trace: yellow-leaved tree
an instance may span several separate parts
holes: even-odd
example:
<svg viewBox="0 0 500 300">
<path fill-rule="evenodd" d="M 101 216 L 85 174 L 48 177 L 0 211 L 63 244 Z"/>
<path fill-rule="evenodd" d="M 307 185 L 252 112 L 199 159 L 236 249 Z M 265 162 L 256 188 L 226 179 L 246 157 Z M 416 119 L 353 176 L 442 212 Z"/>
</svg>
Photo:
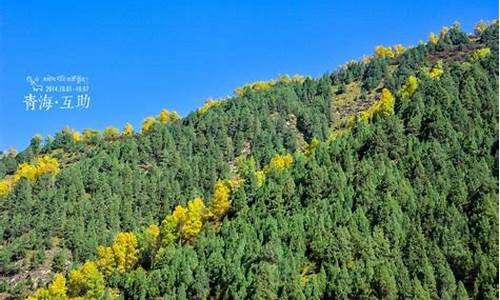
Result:
<svg viewBox="0 0 500 300">
<path fill-rule="evenodd" d="M 290 153 L 283 155 L 275 155 L 271 160 L 268 165 L 266 165 L 263 169 L 265 173 L 269 173 L 272 170 L 281 171 L 289 167 L 293 162 L 293 157 Z"/>
<path fill-rule="evenodd" d="M 91 261 L 86 261 L 83 265 L 76 269 L 70 272 L 69 279 L 68 291 L 70 296 L 81 297 L 85 299 L 100 299 L 103 297 L 105 290 L 105 284 L 104 277 L 99 271 L 96 264 Z"/>
<path fill-rule="evenodd" d="M 209 217 L 209 212 L 201 198 L 197 197 L 196 198 L 188 202 L 187 209 L 181 206 L 177 206 L 173 213 L 173 217 L 178 220 L 179 224 L 179 228 L 180 234 L 183 240 L 188 241 L 192 240 L 199 235 L 203 226 L 204 221 Z"/>
<path fill-rule="evenodd" d="M 230 196 L 231 190 L 228 182 L 223 181 L 219 180 L 215 184 L 214 189 L 214 193 L 212 198 L 212 202 L 211 206 L 210 211 L 214 216 L 215 218 L 219 219 L 224 216 L 231 206 Z"/>
<path fill-rule="evenodd" d="M 18 166 L 18 167 L 16 171 L 15 176 L 16 179 L 20 179 L 24 178 L 32 182 L 36 181 L 37 175 L 37 170 L 35 166 L 27 163 L 23 163 Z"/>
<path fill-rule="evenodd" d="M 81 133 L 77 131 L 73 131 L 71 135 L 72 140 L 76 142 L 78 142 L 82 140 L 82 138 L 83 138 Z"/>
<path fill-rule="evenodd" d="M 113 251 L 115 258 L 117 270 L 120 272 L 125 272 L 130 270 L 134 267 L 138 260 L 139 252 L 137 248 L 137 241 L 136 237 L 133 233 L 127 232 L 120 232 L 115 238 L 114 242 L 112 246 Z"/>
<path fill-rule="evenodd" d="M 406 99 L 412 96 L 415 92 L 418 86 L 418 82 L 417 78 L 413 75 L 410 75 L 407 79 L 405 84 L 403 86 L 400 91 L 400 95 L 405 99 Z"/>
<path fill-rule="evenodd" d="M 150 116 L 151 117 L 146 117 L 143 122 L 142 127 L 142 132 L 143 134 L 149 132 L 156 121 L 156 119 L 155 118 Z"/>
<path fill-rule="evenodd" d="M 47 289 L 41 289 L 36 290 L 33 296 L 28 296 L 26 300 L 64 300 L 69 299 L 67 292 L 66 281 L 63 275 L 58 273 L 54 277 L 54 278 L 51 284 L 50 283 Z"/>
<path fill-rule="evenodd" d="M 134 135 L 134 129 L 131 123 L 126 123 L 124 126 L 122 134 L 124 136 L 129 137 Z"/>
<path fill-rule="evenodd" d="M 98 254 L 98 258 L 96 264 L 101 272 L 105 275 L 108 276 L 114 272 L 115 270 L 121 273 L 129 271 L 134 268 L 139 258 L 138 242 L 135 234 L 128 232 L 119 232 L 115 238 L 113 244 L 109 247 L 99 246 L 97 250 Z"/>
<path fill-rule="evenodd" d="M 159 114 L 157 120 L 161 123 L 166 124 L 180 119 L 180 116 L 174 111 L 171 112 L 166 109 L 163 109 Z"/>
<path fill-rule="evenodd" d="M 370 106 L 367 110 L 361 112 L 360 115 L 361 120 L 368 122 L 375 116 L 379 116 L 383 117 L 388 116 L 394 114 L 394 107 L 395 101 L 394 97 L 390 91 L 386 88 L 383 88 L 381 98 Z"/>
<path fill-rule="evenodd" d="M 428 74 L 432 79 L 436 79 L 440 78 L 443 73 L 444 73 L 442 63 L 442 61 L 438 61 L 431 69 Z"/>
<path fill-rule="evenodd" d="M 108 127 L 104 129 L 103 134 L 104 138 L 108 139 L 112 139 L 116 138 L 120 136 L 120 133 L 118 129 L 114 127 Z"/>
<path fill-rule="evenodd" d="M 478 49 L 473 52 L 471 56 L 471 60 L 472 62 L 476 62 L 490 55 L 491 53 L 491 49 L 487 47 L 485 48 Z"/>
<path fill-rule="evenodd" d="M 394 58 L 395 56 L 394 50 L 389 47 L 385 47 L 381 45 L 378 46 L 374 48 L 376 49 L 374 50 L 376 59 L 377 58 Z"/>
<path fill-rule="evenodd" d="M 85 140 L 89 140 L 98 136 L 99 134 L 99 132 L 95 130 L 88 128 L 87 128 L 83 130 L 83 139 Z"/>
<path fill-rule="evenodd" d="M 432 31 L 429 35 L 429 43 L 434 44 L 432 45 L 436 45 L 437 44 L 439 40 L 437 36 Z"/>
<path fill-rule="evenodd" d="M 35 165 L 37 176 L 40 176 L 44 174 L 51 174 L 56 175 L 60 172 L 60 167 L 59 163 L 56 159 L 46 155 L 45 156 L 39 157 L 36 158 L 34 163 Z"/>
<path fill-rule="evenodd" d="M 0 197 L 3 197 L 7 195 L 10 191 L 14 183 L 14 178 L 12 177 L 10 178 L 8 178 L 0 180 Z"/>
</svg>

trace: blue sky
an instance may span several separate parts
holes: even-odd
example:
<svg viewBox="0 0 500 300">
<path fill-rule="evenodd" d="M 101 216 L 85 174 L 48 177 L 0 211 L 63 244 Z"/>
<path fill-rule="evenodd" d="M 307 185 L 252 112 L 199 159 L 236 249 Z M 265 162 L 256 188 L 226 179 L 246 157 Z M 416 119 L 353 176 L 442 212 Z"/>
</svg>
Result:
<svg viewBox="0 0 500 300">
<path fill-rule="evenodd" d="M 481 19 L 490 20 L 498 18 L 498 1 L 492 1 L 298 1 L 97 1 L 33 1 L 3 0 L 0 4 L 0 151 L 13 146 L 20 150 L 26 147 L 33 134 L 53 135 L 67 125 L 78 130 L 89 127 L 101 130 L 107 126 L 121 127 L 129 121 L 138 129 L 144 117 L 157 114 L 162 108 L 177 111 L 183 116 L 201 106 L 208 97 L 217 98 L 232 94 L 235 87 L 252 81 L 272 79 L 281 74 L 302 74 L 316 77 L 331 71 L 344 62 L 372 53 L 374 46 L 399 44 L 410 45 L 426 39 L 430 31 L 438 32 L 442 26 L 459 21 L 465 30 L 472 31 L 473 25 Z M 32 91 L 26 80 L 27 76 L 43 76 L 48 75 L 83 75 L 89 78 L 91 103 L 87 109 L 62 110 L 55 106 L 47 111 L 26 111 L 24 99 Z"/>
</svg>

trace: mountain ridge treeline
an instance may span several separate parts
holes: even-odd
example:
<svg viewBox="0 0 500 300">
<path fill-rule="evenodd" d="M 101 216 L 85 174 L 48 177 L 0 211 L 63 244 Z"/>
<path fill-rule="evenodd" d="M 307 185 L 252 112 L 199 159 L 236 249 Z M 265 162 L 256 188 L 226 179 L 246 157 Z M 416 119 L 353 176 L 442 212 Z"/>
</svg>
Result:
<svg viewBox="0 0 500 300">
<path fill-rule="evenodd" d="M 81 141 L 69 130 L 58 133 L 53 141 L 43 144 L 36 138 L 25 151 L 1 159 L 0 172 L 14 177 L 19 164 L 29 162 L 44 154 L 54 157 L 62 164 L 57 176 L 43 173 L 34 180 L 20 176 L 0 204 L 0 228 L 4 239 L 0 251 L 0 274 L 5 278 L 4 289 L 14 299 L 26 296 L 26 292 L 49 280 L 43 274 L 59 272 L 51 284 L 35 294 L 35 299 L 99 298 L 148 299 L 316 299 L 347 298 L 491 299 L 498 298 L 498 22 L 479 25 L 473 37 L 461 31 L 458 24 L 443 30 L 439 36 L 431 35 L 428 43 L 407 49 L 399 47 L 377 47 L 374 57 L 347 65 L 318 79 L 304 78 L 253 84 L 239 90 L 236 97 L 226 101 L 208 103 L 208 107 L 182 119 L 173 117 L 166 122 L 151 120 L 143 134 L 122 138 L 108 131 L 108 139 L 95 135 Z"/>
</svg>

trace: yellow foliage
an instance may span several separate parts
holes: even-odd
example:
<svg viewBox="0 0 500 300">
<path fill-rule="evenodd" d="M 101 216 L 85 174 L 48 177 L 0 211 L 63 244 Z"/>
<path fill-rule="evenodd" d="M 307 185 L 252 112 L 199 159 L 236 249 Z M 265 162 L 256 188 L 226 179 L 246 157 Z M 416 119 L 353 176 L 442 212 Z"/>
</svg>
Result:
<svg viewBox="0 0 500 300">
<path fill-rule="evenodd" d="M 213 107 L 219 106 L 223 103 L 222 102 L 221 100 L 217 100 L 207 99 L 204 104 L 198 111 L 203 114 L 204 113 L 206 113 L 209 109 Z"/>
<path fill-rule="evenodd" d="M 103 134 L 104 138 L 111 139 L 116 138 L 120 136 L 120 133 L 118 129 L 114 127 L 108 127 L 104 129 Z"/>
<path fill-rule="evenodd" d="M 14 175 L 14 176 L 6 178 L 0 181 L 0 197 L 3 197 L 7 195 L 15 184 L 21 179 L 24 178 L 34 183 L 41 175 L 46 174 L 52 174 L 57 175 L 59 171 L 59 162 L 55 159 L 46 155 L 41 157 L 37 157 L 34 162 L 34 164 L 23 163 L 19 165 Z"/>
<path fill-rule="evenodd" d="M 177 205 L 172 214 L 172 216 L 176 222 L 181 222 L 185 220 L 186 218 L 187 213 L 187 209 L 181 206 L 181 205 Z"/>
<path fill-rule="evenodd" d="M 93 138 L 98 136 L 98 132 L 95 130 L 88 128 L 83 130 L 83 139 L 85 140 L 89 140 Z"/>
<path fill-rule="evenodd" d="M 153 125 L 156 121 L 154 117 L 148 117 L 144 119 L 142 127 L 142 132 L 143 134 L 149 132 L 149 131 Z"/>
<path fill-rule="evenodd" d="M 394 114 L 394 104 L 395 100 L 393 95 L 388 89 L 384 88 L 382 92 L 381 99 L 374 103 L 366 110 L 360 113 L 360 117 L 362 121 L 367 121 L 371 120 L 375 116 L 383 116 L 381 117 L 388 116 Z"/>
<path fill-rule="evenodd" d="M 485 48 L 478 49 L 473 52 L 471 56 L 471 60 L 472 62 L 476 62 L 490 55 L 491 53 L 491 49 L 487 47 Z"/>
<path fill-rule="evenodd" d="M 429 76 L 434 79 L 440 78 L 444 71 L 443 70 L 441 66 L 434 66 L 429 72 Z"/>
<path fill-rule="evenodd" d="M 271 160 L 269 164 L 264 167 L 264 173 L 268 173 L 272 170 L 282 171 L 283 170 L 289 167 L 293 162 L 293 157 L 290 153 L 285 155 L 275 155 Z"/>
<path fill-rule="evenodd" d="M 87 299 L 100 299 L 104 294 L 105 288 L 104 277 L 99 271 L 96 264 L 91 261 L 86 261 L 83 265 L 76 269 L 70 272 L 69 281 L 69 290 L 70 294 L 77 296 L 82 296 Z"/>
<path fill-rule="evenodd" d="M 160 232 L 160 228 L 157 225 L 153 224 L 146 229 L 146 232 L 150 238 L 151 239 L 156 241 L 159 236 Z"/>
<path fill-rule="evenodd" d="M 61 300 L 70 299 L 67 295 L 66 281 L 63 275 L 58 273 L 55 276 L 52 282 L 47 289 L 42 289 L 44 288 L 39 289 L 35 292 L 33 296 L 28 296 L 27 299 L 30 300 Z"/>
<path fill-rule="evenodd" d="M 416 90 L 418 86 L 418 81 L 416 77 L 412 75 L 410 75 L 407 79 L 406 83 L 405 83 L 400 91 L 400 95 L 404 98 L 408 98 L 412 96 Z"/>
<path fill-rule="evenodd" d="M 217 219 L 221 218 L 229 209 L 231 206 L 230 196 L 231 192 L 230 188 L 222 180 L 218 180 L 214 187 L 214 192 L 212 200 L 212 206 L 210 210 Z"/>
<path fill-rule="evenodd" d="M 277 81 L 276 80 L 272 80 L 270 81 L 259 81 L 236 88 L 234 92 L 235 92 L 236 95 L 241 96 L 251 90 L 265 90 L 269 89 L 275 85 Z"/>
<path fill-rule="evenodd" d="M 179 115 L 175 111 L 171 112 L 166 109 L 164 109 L 159 113 L 158 118 L 157 118 L 160 123 L 166 124 L 169 122 L 175 121 L 180 119 Z"/>
<path fill-rule="evenodd" d="M 398 56 L 402 54 L 406 51 L 406 48 L 400 44 L 396 44 L 398 45 L 394 45 L 392 48 L 395 55 L 396 56 Z"/>
<path fill-rule="evenodd" d="M 203 226 L 203 223 L 209 215 L 209 213 L 203 202 L 201 198 L 198 197 L 188 202 L 188 205 L 187 209 L 180 207 L 182 206 L 177 206 L 173 214 L 174 218 L 179 221 L 180 228 L 180 232 L 181 236 L 184 240 L 189 241 L 198 236 Z"/>
<path fill-rule="evenodd" d="M 50 296 L 53 296 L 53 299 L 66 299 L 68 298 L 66 294 L 67 290 L 66 283 L 66 281 L 63 275 L 58 273 L 59 274 L 56 274 L 51 285 L 50 284 L 48 288 Z"/>
<path fill-rule="evenodd" d="M 27 179 L 32 182 L 36 181 L 37 175 L 37 171 L 36 167 L 27 163 L 21 163 L 23 164 L 19 165 L 16 171 L 15 178 L 19 178 L 19 179 L 23 178 Z"/>
<path fill-rule="evenodd" d="M 77 131 L 73 131 L 71 136 L 73 141 L 78 142 L 82 140 L 82 135 L 81 133 Z"/>
<path fill-rule="evenodd" d="M 121 232 L 117 234 L 111 247 L 100 246 L 97 248 L 98 256 L 96 264 L 98 268 L 104 275 L 108 276 L 116 270 L 121 273 L 131 270 L 137 263 L 139 254 L 138 245 L 136 237 L 133 233 Z"/>
<path fill-rule="evenodd" d="M 116 268 L 116 264 L 113 251 L 111 247 L 98 246 L 97 250 L 98 258 L 96 262 L 96 264 L 100 272 L 106 276 L 108 276 L 112 274 Z"/>
<path fill-rule="evenodd" d="M 9 179 L 10 178 L 5 178 L 7 179 L 0 180 L 0 197 L 3 197 L 7 195 L 10 191 L 13 185 L 13 178 Z"/>
<path fill-rule="evenodd" d="M 429 35 L 429 43 L 434 44 L 432 45 L 436 45 L 437 44 L 439 39 L 438 38 L 435 34 L 431 32 Z"/>
<path fill-rule="evenodd" d="M 390 47 L 385 47 L 381 45 L 376 47 L 375 48 L 375 57 L 378 58 L 393 58 L 395 57 L 395 53 L 393 51 Z"/>
<path fill-rule="evenodd" d="M 133 136 L 134 134 L 134 129 L 132 125 L 133 124 L 127 123 L 126 123 L 123 129 L 123 136 Z"/>
<path fill-rule="evenodd" d="M 292 76 L 291 79 L 292 82 L 303 83 L 305 81 L 306 77 L 298 74 L 296 74 Z"/>
<path fill-rule="evenodd" d="M 133 233 L 125 232 L 120 232 L 115 238 L 112 248 L 116 264 L 116 267 L 119 272 L 126 272 L 132 269 L 138 261 L 139 251 L 137 248 L 137 241 L 136 237 Z"/>
<path fill-rule="evenodd" d="M 255 173 L 257 182 L 257 186 L 260 187 L 264 184 L 265 180 L 265 172 L 261 170 Z"/>
<path fill-rule="evenodd" d="M 45 174 L 52 174 L 57 175 L 59 172 L 60 168 L 59 163 L 55 158 L 51 158 L 50 156 L 44 155 L 46 156 L 39 157 L 35 159 L 35 165 L 36 169 L 37 177 L 42 175 Z"/>
</svg>

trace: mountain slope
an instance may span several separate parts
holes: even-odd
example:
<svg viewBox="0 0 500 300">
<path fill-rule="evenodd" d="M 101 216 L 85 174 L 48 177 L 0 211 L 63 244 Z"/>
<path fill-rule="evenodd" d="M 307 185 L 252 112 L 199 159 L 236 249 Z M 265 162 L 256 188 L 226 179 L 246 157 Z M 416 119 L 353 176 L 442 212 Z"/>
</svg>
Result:
<svg viewBox="0 0 500 300">
<path fill-rule="evenodd" d="M 7 176 L 15 176 L 16 165 L 44 154 L 58 158 L 62 166 L 58 176 L 43 175 L 35 181 L 20 179 L 0 203 L 0 226 L 3 237 L 0 266 L 6 290 L 14 299 L 48 281 L 53 273 L 62 272 L 44 293 L 56 300 L 57 288 L 67 284 L 70 297 L 144 299 L 163 297 L 167 299 L 251 299 L 408 298 L 498 298 L 498 24 L 494 23 L 471 37 L 452 26 L 437 41 L 402 51 L 387 51 L 363 62 L 353 62 L 322 79 L 280 80 L 250 86 L 239 91 L 240 95 L 168 123 L 157 122 L 147 132 L 129 137 L 73 141 L 71 131 L 60 132 L 52 142 L 41 145 L 37 142 L 14 158 L 8 155 L 1 160 Z M 227 195 L 230 207 L 219 210 Z M 98 252 L 98 245 L 113 245 Z"/>
</svg>

